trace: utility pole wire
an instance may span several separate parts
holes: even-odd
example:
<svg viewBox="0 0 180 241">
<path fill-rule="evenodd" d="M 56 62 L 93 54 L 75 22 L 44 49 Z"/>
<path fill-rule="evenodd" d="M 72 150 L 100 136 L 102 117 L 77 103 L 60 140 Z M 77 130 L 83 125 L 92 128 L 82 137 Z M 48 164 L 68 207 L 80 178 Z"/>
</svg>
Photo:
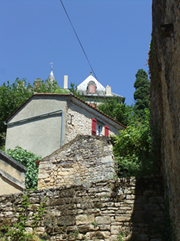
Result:
<svg viewBox="0 0 180 241">
<path fill-rule="evenodd" d="M 64 10 L 71 25 L 76 36 L 79 43 L 81 47 L 88 62 L 92 71 L 93 72 L 96 79 L 97 79 L 96 75 L 92 67 L 90 62 L 84 49 L 76 32 L 71 21 L 69 16 L 66 10 L 64 5 L 63 4 L 62 0 L 60 0 L 61 3 Z"/>
</svg>

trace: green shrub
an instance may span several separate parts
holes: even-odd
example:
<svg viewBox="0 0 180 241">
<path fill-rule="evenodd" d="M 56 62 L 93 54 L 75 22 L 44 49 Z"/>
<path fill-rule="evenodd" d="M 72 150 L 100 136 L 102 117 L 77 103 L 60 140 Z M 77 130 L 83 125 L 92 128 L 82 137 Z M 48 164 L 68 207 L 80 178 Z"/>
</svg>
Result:
<svg viewBox="0 0 180 241">
<path fill-rule="evenodd" d="M 33 189 L 37 187 L 38 175 L 38 165 L 34 162 L 36 161 L 42 158 L 43 157 L 37 156 L 31 152 L 28 152 L 28 151 L 21 148 L 22 147 L 16 146 L 14 150 L 8 149 L 6 153 L 14 159 L 23 165 L 27 168 L 27 170 L 25 179 L 26 189 Z"/>
<path fill-rule="evenodd" d="M 117 173 L 119 177 L 140 176 L 151 174 L 153 166 L 152 155 L 151 139 L 151 135 L 149 121 L 149 110 L 145 110 L 146 115 L 146 119 L 142 122 L 140 120 L 130 124 L 123 132 L 123 130 L 119 131 L 119 135 L 115 137 L 114 142 L 114 152 L 115 160 L 118 166 Z"/>
</svg>

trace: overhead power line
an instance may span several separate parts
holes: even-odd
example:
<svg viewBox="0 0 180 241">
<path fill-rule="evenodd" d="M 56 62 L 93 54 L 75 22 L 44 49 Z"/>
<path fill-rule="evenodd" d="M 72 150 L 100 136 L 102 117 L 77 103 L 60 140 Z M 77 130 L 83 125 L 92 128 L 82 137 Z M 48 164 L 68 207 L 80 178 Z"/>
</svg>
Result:
<svg viewBox="0 0 180 241">
<path fill-rule="evenodd" d="M 96 75 L 89 60 L 87 55 L 84 49 L 78 36 L 72 23 L 68 14 L 62 1 L 63 0 L 60 0 L 61 3 L 63 8 L 70 23 L 75 34 L 78 41 L 85 56 L 89 64 L 91 69 L 94 74 L 95 78 L 97 79 Z"/>
</svg>

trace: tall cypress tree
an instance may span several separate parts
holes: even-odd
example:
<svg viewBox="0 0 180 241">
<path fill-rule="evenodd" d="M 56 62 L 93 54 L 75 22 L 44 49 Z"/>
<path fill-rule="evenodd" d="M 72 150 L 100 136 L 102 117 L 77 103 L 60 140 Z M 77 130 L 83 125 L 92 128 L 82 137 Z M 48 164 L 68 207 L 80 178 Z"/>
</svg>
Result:
<svg viewBox="0 0 180 241">
<path fill-rule="evenodd" d="M 134 100 L 136 101 L 134 106 L 134 110 L 135 114 L 137 114 L 140 118 L 144 118 L 145 114 L 144 108 L 145 109 L 146 107 L 149 111 L 150 107 L 150 83 L 148 79 L 148 75 L 143 69 L 139 69 L 136 75 L 136 80 L 134 84 L 134 88 L 136 89 L 134 93 Z"/>
</svg>

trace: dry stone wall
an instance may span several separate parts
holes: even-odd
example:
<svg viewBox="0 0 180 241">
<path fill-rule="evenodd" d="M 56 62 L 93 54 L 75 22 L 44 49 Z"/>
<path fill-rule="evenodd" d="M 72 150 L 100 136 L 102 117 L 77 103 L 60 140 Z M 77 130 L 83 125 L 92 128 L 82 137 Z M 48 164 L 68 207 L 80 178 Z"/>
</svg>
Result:
<svg viewBox="0 0 180 241">
<path fill-rule="evenodd" d="M 97 181 L 105 179 L 111 179 L 115 173 L 113 156 L 112 149 L 111 139 L 109 137 L 91 136 L 78 135 L 75 139 L 66 144 L 58 150 L 51 154 L 51 155 L 44 158 L 40 161 L 39 170 L 39 175 L 38 188 L 47 188 L 56 187 L 64 185 L 69 185 L 78 184 L 89 185 L 89 183 L 93 181 Z"/>
<path fill-rule="evenodd" d="M 164 228 L 164 215 L 163 211 L 165 210 L 163 196 L 162 181 L 162 177 L 137 179 L 133 178 L 128 179 L 104 180 L 100 182 L 90 183 L 89 188 L 81 185 L 62 186 L 58 188 L 38 190 L 20 194 L 5 196 L 0 196 L 0 227 L 6 226 L 18 222 L 18 215 L 24 215 L 24 210 L 20 210 L 22 207 L 23 195 L 27 194 L 29 199 L 30 205 L 26 211 L 27 221 L 26 230 L 29 232 L 37 231 L 35 232 L 47 240 L 78 240 L 115 241 L 120 233 L 124 235 L 122 240 L 129 240 L 148 241 L 164 241 L 162 235 Z M 38 209 L 44 200 L 45 209 L 44 214 L 40 215 L 40 220 L 37 222 L 36 227 L 32 228 L 34 214 L 38 214 Z"/>
<path fill-rule="evenodd" d="M 180 156 L 180 82 L 180 26 L 180 2 L 176 0 L 153 0 L 152 10 L 153 22 L 152 43 L 150 57 L 151 85 L 151 122 L 153 126 L 158 126 L 161 137 L 161 151 L 163 167 L 163 173 L 167 182 L 167 192 L 170 204 L 170 212 L 174 225 L 174 229 L 176 237 L 176 240 L 180 240 L 180 214 L 179 198 L 180 196 L 180 162 L 179 164 Z"/>
</svg>

